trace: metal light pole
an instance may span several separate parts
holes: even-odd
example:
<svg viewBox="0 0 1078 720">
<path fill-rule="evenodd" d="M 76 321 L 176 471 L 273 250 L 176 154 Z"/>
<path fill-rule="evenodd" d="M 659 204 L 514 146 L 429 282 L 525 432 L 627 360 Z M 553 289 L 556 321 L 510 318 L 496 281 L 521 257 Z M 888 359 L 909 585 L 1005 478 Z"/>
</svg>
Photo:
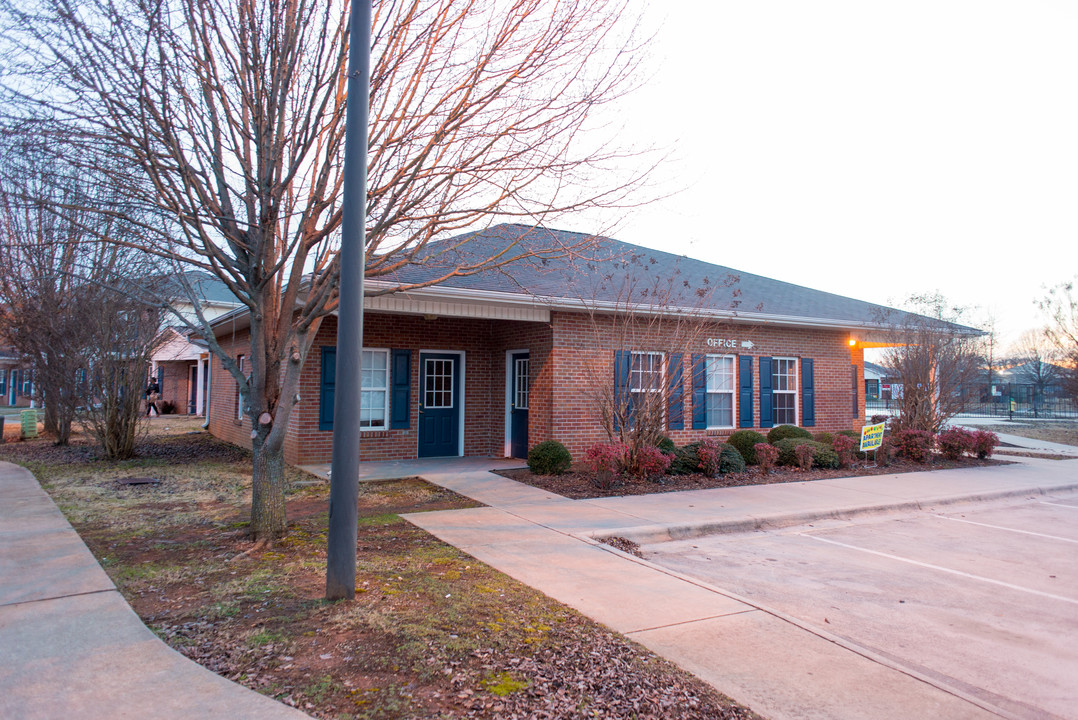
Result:
<svg viewBox="0 0 1078 720">
<path fill-rule="evenodd" d="M 329 515 L 326 592 L 326 600 L 353 599 L 355 592 L 360 425 L 363 306 L 363 282 L 365 258 L 365 224 L 370 53 L 371 0 L 351 0 L 344 167 L 342 233 L 341 245 L 334 419 Z"/>
</svg>

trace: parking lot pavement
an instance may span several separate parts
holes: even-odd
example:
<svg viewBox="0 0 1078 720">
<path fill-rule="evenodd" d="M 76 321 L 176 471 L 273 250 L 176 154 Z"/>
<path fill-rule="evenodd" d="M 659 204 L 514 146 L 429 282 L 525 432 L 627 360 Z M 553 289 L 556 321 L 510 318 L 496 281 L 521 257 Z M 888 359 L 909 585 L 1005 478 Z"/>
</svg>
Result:
<svg viewBox="0 0 1078 720">
<path fill-rule="evenodd" d="M 729 590 L 756 605 L 791 616 L 808 627 L 816 627 L 929 680 L 940 687 L 974 698 L 1015 718 L 1078 718 L 1078 492 L 1021 500 L 905 513 L 845 522 L 834 521 L 773 531 L 717 536 L 643 546 L 650 561 Z"/>
</svg>

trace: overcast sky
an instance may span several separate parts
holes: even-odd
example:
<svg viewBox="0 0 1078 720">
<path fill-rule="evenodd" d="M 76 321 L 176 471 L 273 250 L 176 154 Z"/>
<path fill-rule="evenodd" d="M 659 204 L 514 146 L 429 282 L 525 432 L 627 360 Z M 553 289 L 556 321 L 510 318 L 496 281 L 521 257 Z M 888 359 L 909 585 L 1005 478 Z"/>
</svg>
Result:
<svg viewBox="0 0 1078 720">
<path fill-rule="evenodd" d="M 1033 303 L 1044 291 L 1078 272 L 1078 2 L 1001 2 L 743 1 L 657 4 L 649 18 L 663 23 L 653 48 L 654 79 L 624 108 L 625 137 L 672 147 L 674 156 L 662 173 L 684 191 L 636 212 L 612 233 L 621 240 L 681 253 L 743 270 L 879 303 L 896 304 L 911 293 L 939 290 L 957 304 L 979 306 L 996 317 L 1004 341 L 1043 323 Z"/>
</svg>

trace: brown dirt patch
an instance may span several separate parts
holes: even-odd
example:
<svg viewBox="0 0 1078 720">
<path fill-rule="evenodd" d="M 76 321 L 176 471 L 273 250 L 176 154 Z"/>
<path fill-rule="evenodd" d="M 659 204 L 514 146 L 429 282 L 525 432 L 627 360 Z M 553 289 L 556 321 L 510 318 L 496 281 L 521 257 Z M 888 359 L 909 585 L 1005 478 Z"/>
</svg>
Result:
<svg viewBox="0 0 1078 720">
<path fill-rule="evenodd" d="M 328 485 L 297 488 L 288 498 L 289 535 L 272 547 L 256 550 L 246 535 L 250 464 L 245 454 L 204 436 L 163 434 L 142 449 L 142 458 L 122 463 L 97 462 L 87 447 L 54 448 L 45 440 L 0 446 L 0 457 L 30 464 L 140 617 L 168 644 L 211 670 L 319 718 L 665 718 L 692 720 L 757 717 L 654 654 L 445 544 L 400 518 L 401 513 L 474 506 L 470 500 L 414 479 L 364 485 L 360 499 L 357 551 L 357 596 L 353 602 L 324 602 Z M 159 484 L 126 486 L 116 482 L 118 477 L 159 476 Z"/>
</svg>

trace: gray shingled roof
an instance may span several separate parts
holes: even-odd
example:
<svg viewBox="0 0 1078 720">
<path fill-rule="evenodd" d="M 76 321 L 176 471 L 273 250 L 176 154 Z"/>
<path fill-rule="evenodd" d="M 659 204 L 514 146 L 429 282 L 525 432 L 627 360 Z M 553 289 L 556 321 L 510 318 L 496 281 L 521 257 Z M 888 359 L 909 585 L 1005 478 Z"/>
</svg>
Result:
<svg viewBox="0 0 1078 720">
<path fill-rule="evenodd" d="M 503 224 L 428 245 L 425 262 L 407 267 L 387 279 L 405 283 L 423 283 L 455 267 L 475 263 L 507 249 L 513 257 L 529 252 L 538 252 L 541 256 L 515 260 L 502 268 L 447 280 L 438 286 L 476 291 L 528 295 L 557 304 L 558 300 L 625 306 L 626 289 L 631 287 L 634 299 L 647 305 L 644 289 L 658 287 L 670 305 L 756 319 L 779 318 L 847 327 L 886 326 L 902 323 L 910 314 L 898 310 L 741 271 L 724 266 L 601 237 L 586 252 L 586 257 L 555 257 L 558 249 L 578 246 L 590 237 L 579 233 L 515 224 Z M 955 326 L 975 334 L 976 329 Z"/>
<path fill-rule="evenodd" d="M 220 279 L 210 273 L 198 270 L 184 272 L 186 282 L 199 300 L 208 303 L 239 304 L 237 299 Z M 162 294 L 181 301 L 189 300 L 189 294 L 184 283 L 180 278 L 173 276 L 161 276 L 162 287 L 157 290 Z"/>
</svg>

